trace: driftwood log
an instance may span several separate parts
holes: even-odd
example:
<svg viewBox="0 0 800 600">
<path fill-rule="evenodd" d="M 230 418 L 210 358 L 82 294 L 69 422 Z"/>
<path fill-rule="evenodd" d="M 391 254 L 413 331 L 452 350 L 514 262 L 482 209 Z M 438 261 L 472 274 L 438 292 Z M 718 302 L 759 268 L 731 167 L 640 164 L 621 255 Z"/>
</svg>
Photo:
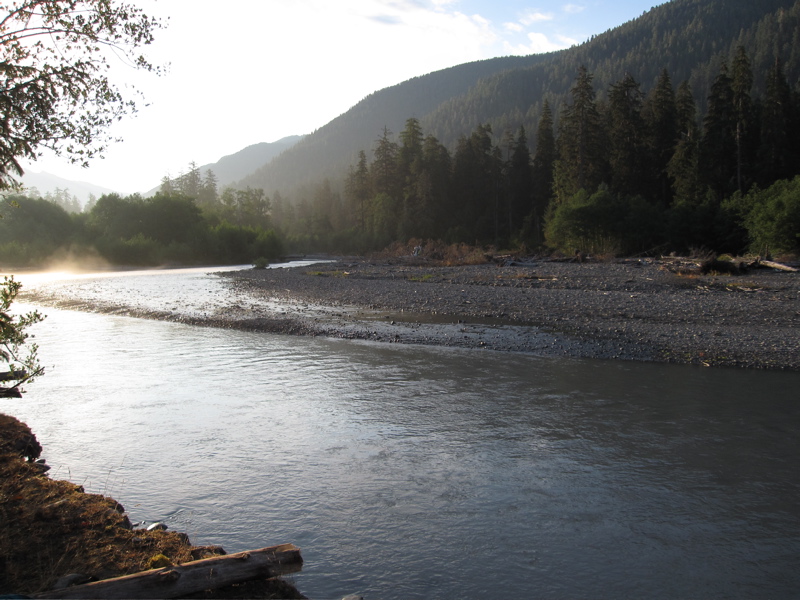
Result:
<svg viewBox="0 0 800 600">
<path fill-rule="evenodd" d="M 759 265 L 787 272 L 791 272 L 795 273 L 799 271 L 799 269 L 780 263 L 768 260 L 761 259 L 758 262 Z"/>
<path fill-rule="evenodd" d="M 21 379 L 27 377 L 27 372 L 24 370 L 18 370 L 16 371 L 6 371 L 0 372 L 0 381 L 9 381 Z"/>
<path fill-rule="evenodd" d="M 285 544 L 235 554 L 215 557 L 129 575 L 32 595 L 31 598 L 88 598 L 133 599 L 173 598 L 254 579 L 268 578 L 297 572 L 301 570 L 303 561 L 298 548 L 291 544 Z"/>
</svg>

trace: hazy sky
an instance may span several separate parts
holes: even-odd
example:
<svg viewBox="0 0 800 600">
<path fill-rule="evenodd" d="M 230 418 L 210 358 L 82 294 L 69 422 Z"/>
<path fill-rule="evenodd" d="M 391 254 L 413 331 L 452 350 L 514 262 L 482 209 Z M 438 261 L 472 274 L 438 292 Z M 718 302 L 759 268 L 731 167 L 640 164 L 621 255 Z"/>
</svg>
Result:
<svg viewBox="0 0 800 600">
<path fill-rule="evenodd" d="M 151 15 L 169 19 L 167 28 L 158 32 L 156 42 L 146 50 L 153 62 L 170 65 L 166 76 L 139 73 L 120 63 L 114 73 L 120 82 L 136 84 L 149 103 L 136 117 L 119 124 L 113 133 L 125 139 L 87 169 L 70 166 L 63 160 L 44 158 L 32 164 L 29 170 L 102 185 L 125 194 L 154 188 L 164 175 L 178 176 L 191 161 L 204 165 L 257 142 L 272 142 L 289 135 L 309 133 L 331 121 L 371 93 L 414 77 L 466 62 L 504 55 L 525 55 L 570 47 L 638 16 L 662 2 L 648 0 L 299 0 L 130 0 Z"/>
</svg>

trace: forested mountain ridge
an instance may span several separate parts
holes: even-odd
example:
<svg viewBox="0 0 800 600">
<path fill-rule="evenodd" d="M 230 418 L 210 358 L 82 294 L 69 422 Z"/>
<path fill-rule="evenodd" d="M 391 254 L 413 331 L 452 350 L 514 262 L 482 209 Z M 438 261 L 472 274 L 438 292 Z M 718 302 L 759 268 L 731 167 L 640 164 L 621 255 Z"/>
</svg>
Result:
<svg viewBox="0 0 800 600">
<path fill-rule="evenodd" d="M 415 78 L 370 94 L 349 110 L 304 138 L 294 147 L 238 182 L 240 187 L 262 188 L 269 191 L 285 191 L 320 181 L 324 178 L 341 178 L 359 150 L 370 145 L 378 132 L 385 127 L 397 132 L 409 116 L 423 117 L 454 96 L 464 94 L 480 80 L 498 72 L 524 67 L 548 60 L 553 54 L 543 54 L 524 57 L 502 57 L 460 65 Z"/>
<path fill-rule="evenodd" d="M 199 167 L 201 173 L 211 170 L 216 175 L 219 187 L 226 186 L 239 180 L 256 170 L 301 140 L 303 136 L 299 135 L 286 137 L 271 143 L 264 142 L 252 145 L 230 155 L 223 156 L 216 162 Z"/>
<path fill-rule="evenodd" d="M 496 142 L 506 130 L 515 131 L 522 125 L 529 132 L 535 131 L 544 100 L 548 100 L 557 124 L 561 107 L 581 65 L 593 73 L 600 100 L 610 84 L 630 74 L 640 82 L 645 93 L 651 89 L 662 69 L 667 68 L 675 84 L 688 79 L 703 114 L 706 95 L 723 59 L 731 59 L 737 46 L 743 46 L 752 60 L 755 92 L 763 88 L 766 69 L 780 57 L 788 80 L 794 83 L 800 74 L 800 2 L 791 0 L 675 0 L 651 9 L 642 16 L 568 50 L 526 57 L 512 57 L 471 63 L 419 77 L 372 94 L 267 165 L 240 181 L 238 185 L 262 188 L 273 194 L 276 190 L 296 203 L 299 187 L 308 187 L 327 178 L 338 185 L 360 149 L 370 152 L 385 126 L 390 132 L 399 132 L 408 117 L 418 118 L 424 130 L 452 150 L 458 139 L 482 124 L 490 124 Z"/>
<path fill-rule="evenodd" d="M 116 264 L 142 264 L 266 260 L 284 251 L 362 254 L 397 243 L 439 249 L 440 243 L 599 256 L 642 255 L 701 250 L 719 253 L 800 256 L 800 0 L 673 0 L 580 46 L 544 56 L 503 58 L 468 64 L 418 78 L 375 93 L 233 186 L 219 189 L 217 176 L 194 165 L 175 179 L 165 178 L 154 197 L 104 195 L 88 213 L 70 215 L 46 200 L 18 199 L 20 208 L 0 222 L 0 262 L 31 266 L 66 248 L 87 248 Z"/>
</svg>

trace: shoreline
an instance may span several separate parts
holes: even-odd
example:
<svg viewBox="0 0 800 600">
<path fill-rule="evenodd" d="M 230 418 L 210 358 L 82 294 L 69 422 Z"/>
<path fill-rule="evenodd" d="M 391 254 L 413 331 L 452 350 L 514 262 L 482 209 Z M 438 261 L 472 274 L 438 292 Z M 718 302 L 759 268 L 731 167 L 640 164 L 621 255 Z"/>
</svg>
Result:
<svg viewBox="0 0 800 600">
<path fill-rule="evenodd" d="M 67 481 L 52 479 L 46 474 L 49 468 L 41 457 L 42 448 L 36 436 L 27 425 L 14 417 L 0 412 L 0 511 L 0 522 L 4 524 L 0 537 L 0 594 L 38 594 L 93 581 L 104 580 L 167 566 L 179 565 L 201 559 L 224 556 L 227 552 L 220 546 L 195 546 L 185 533 L 154 527 L 137 529 L 130 521 L 123 506 L 114 499 L 100 494 L 86 493 L 83 487 Z M 220 598 L 305 598 L 288 580 L 279 578 L 255 579 L 199 593 L 189 597 Z"/>
<path fill-rule="evenodd" d="M 539 356 L 611 359 L 773 370 L 800 370 L 800 275 L 759 268 L 740 275 L 700 273 L 699 269 L 683 269 L 671 259 L 634 259 L 585 263 L 542 260 L 520 263 L 442 266 L 409 257 L 377 260 L 355 258 L 303 266 L 216 272 L 228 284 L 224 300 L 208 312 L 149 310 L 118 304 L 104 304 L 77 296 L 69 298 L 40 291 L 22 295 L 22 300 L 63 308 L 180 322 L 187 324 L 273 333 L 525 353 Z"/>
<path fill-rule="evenodd" d="M 649 361 L 710 366 L 788 370 L 800 370 L 800 276 L 761 268 L 742 275 L 682 275 L 672 271 L 668 262 L 647 259 L 576 263 L 545 260 L 509 266 L 490 264 L 451 267 L 430 265 L 409 258 L 385 261 L 352 260 L 298 268 L 241 271 L 223 274 L 242 299 L 250 302 L 235 318 L 254 329 L 274 330 L 273 316 L 259 311 L 259 304 L 279 300 L 296 307 L 288 322 L 297 321 L 313 335 L 403 343 L 474 348 L 552 356 Z"/>
</svg>

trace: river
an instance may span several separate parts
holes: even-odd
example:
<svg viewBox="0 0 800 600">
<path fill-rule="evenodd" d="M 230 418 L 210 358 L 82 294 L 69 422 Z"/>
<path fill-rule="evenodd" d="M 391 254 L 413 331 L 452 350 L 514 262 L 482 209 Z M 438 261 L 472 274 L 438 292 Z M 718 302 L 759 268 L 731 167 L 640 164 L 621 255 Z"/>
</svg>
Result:
<svg viewBox="0 0 800 600">
<path fill-rule="evenodd" d="M 28 423 L 40 439 L 54 478 L 64 478 L 121 501 L 133 521 L 165 521 L 171 529 L 188 532 L 194 544 L 220 544 L 231 552 L 290 542 L 302 548 L 304 570 L 291 578 L 303 593 L 317 600 L 358 593 L 368 598 L 770 598 L 795 597 L 800 587 L 800 481 L 797 466 L 800 419 L 800 374 L 704 368 L 658 364 L 544 358 L 528 355 L 273 335 L 44 307 L 48 319 L 34 328 L 47 374 L 32 385 L 23 399 L 4 402 L 3 410 Z M 79 290 L 79 294 L 120 298 L 121 306 L 142 301 L 155 310 L 182 312 L 218 310 L 226 301 L 226 282 L 199 269 L 64 279 L 29 277 L 26 285 Z"/>
</svg>

